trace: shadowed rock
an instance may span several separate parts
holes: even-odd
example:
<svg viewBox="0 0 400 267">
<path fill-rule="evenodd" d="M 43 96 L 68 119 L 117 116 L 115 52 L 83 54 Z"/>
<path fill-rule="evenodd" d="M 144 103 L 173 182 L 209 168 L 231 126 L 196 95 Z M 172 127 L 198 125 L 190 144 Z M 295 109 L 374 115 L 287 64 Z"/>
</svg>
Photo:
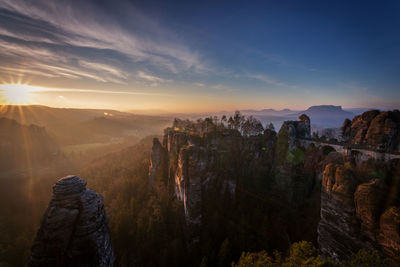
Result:
<svg viewBox="0 0 400 267">
<path fill-rule="evenodd" d="M 53 187 L 53 195 L 49 205 L 44 215 L 34 243 L 31 250 L 31 256 L 28 266 L 113 266 L 114 258 L 111 242 L 108 224 L 108 219 L 102 202 L 103 200 L 102 196 L 94 191 L 86 188 L 86 181 L 76 176 L 68 176 L 59 180 Z"/>
<path fill-rule="evenodd" d="M 167 153 L 166 149 L 162 146 L 158 138 L 154 138 L 153 140 L 153 144 L 150 163 L 149 172 L 149 182 L 152 186 L 157 179 L 161 179 L 165 180 L 167 175 L 167 164 L 168 162 Z"/>
</svg>

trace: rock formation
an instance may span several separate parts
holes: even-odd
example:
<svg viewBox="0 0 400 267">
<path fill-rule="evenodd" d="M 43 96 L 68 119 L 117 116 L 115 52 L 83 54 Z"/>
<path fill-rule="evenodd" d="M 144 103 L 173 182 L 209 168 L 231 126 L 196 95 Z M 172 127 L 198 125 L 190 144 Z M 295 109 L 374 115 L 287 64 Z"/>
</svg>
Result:
<svg viewBox="0 0 400 267">
<path fill-rule="evenodd" d="M 187 223 L 192 225 L 201 223 L 201 209 L 202 199 L 210 187 L 218 189 L 220 193 L 229 192 L 232 196 L 236 191 L 237 175 L 234 169 L 240 166 L 239 163 L 245 160 L 250 164 L 256 164 L 254 171 L 257 171 L 262 162 L 266 168 L 272 168 L 272 160 L 267 161 L 266 158 L 272 159 L 273 157 L 276 135 L 275 131 L 267 130 L 258 136 L 252 136 L 247 138 L 245 143 L 244 139 L 237 130 L 231 129 L 224 129 L 220 131 L 209 131 L 203 133 L 172 128 L 166 128 L 162 147 L 158 139 L 154 139 L 151 160 L 151 166 L 149 172 L 149 183 L 153 184 L 157 173 L 161 174 L 160 170 L 167 166 L 165 171 L 159 179 L 172 186 L 176 197 L 183 203 L 184 210 Z M 163 155 L 167 155 L 167 160 L 163 160 Z"/>
<path fill-rule="evenodd" d="M 392 258 L 397 259 L 397 262 L 400 262 L 399 256 L 400 246 L 400 207 L 392 206 L 383 213 L 380 218 L 380 232 L 378 237 L 379 243 L 383 250 L 385 254 Z"/>
<path fill-rule="evenodd" d="M 288 134 L 289 140 L 289 150 L 294 148 L 297 144 L 297 140 L 303 138 L 311 138 L 311 132 L 310 119 L 307 115 L 303 114 L 301 115 L 300 115 L 297 121 L 285 121 L 282 126 L 280 132 L 282 131 L 282 128 L 284 128 Z"/>
<path fill-rule="evenodd" d="M 94 191 L 86 188 L 86 181 L 83 180 L 76 176 L 68 176 L 59 180 L 53 187 L 53 195 L 49 205 L 44 214 L 42 221 L 31 250 L 31 257 L 28 266 L 113 266 L 114 258 L 111 242 L 107 215 L 103 205 L 103 197 Z"/>
<path fill-rule="evenodd" d="M 400 112 L 397 110 L 382 112 L 375 110 L 371 110 L 353 118 L 351 122 L 349 120 L 345 120 L 342 126 L 342 137 L 345 142 L 354 145 L 366 146 L 377 149 L 382 149 L 394 151 L 400 151 Z"/>
<path fill-rule="evenodd" d="M 390 190 L 390 186 L 382 179 L 366 179 L 362 177 L 357 177 L 349 167 L 345 168 L 342 164 L 327 164 L 323 175 L 321 193 L 321 216 L 318 228 L 318 242 L 321 253 L 325 256 L 333 259 L 339 261 L 350 258 L 351 253 L 355 253 L 362 248 L 370 250 L 375 249 L 380 251 L 395 262 L 399 262 L 398 256 L 400 245 L 400 219 L 399 208 L 397 200 L 393 201 L 388 197 Z"/>
<path fill-rule="evenodd" d="M 318 242 L 320 250 L 322 254 L 338 261 L 346 257 L 353 252 L 355 252 L 362 248 L 362 244 L 359 240 L 357 235 L 358 231 L 357 222 L 355 216 L 355 210 L 353 202 L 353 195 L 356 188 L 355 180 L 351 173 L 338 164 L 328 164 L 323 174 L 321 194 L 321 216 L 318 228 Z"/>
<path fill-rule="evenodd" d="M 153 185 L 156 179 L 161 179 L 166 175 L 167 167 L 167 160 L 168 162 L 167 156 L 168 156 L 166 151 L 159 141 L 158 138 L 154 138 L 153 141 L 153 145 L 152 149 L 150 165 L 149 172 L 149 181 L 151 185 Z"/>
<path fill-rule="evenodd" d="M 301 115 L 297 121 L 285 121 L 277 136 L 274 131 L 268 130 L 254 136 L 242 136 L 238 130 L 221 126 L 218 130 L 216 125 L 196 125 L 190 121 L 180 122 L 183 126 L 165 129 L 163 145 L 156 139 L 154 140 L 149 173 L 150 185 L 161 181 L 169 185 L 178 200 L 182 202 L 186 220 L 191 229 L 199 228 L 207 218 L 206 207 L 210 207 L 210 202 L 217 206 L 223 195 L 228 197 L 223 199 L 224 205 L 229 205 L 251 197 L 263 200 L 266 193 L 272 198 L 265 197 L 276 207 L 290 207 L 307 219 L 296 217 L 297 222 L 302 220 L 312 229 L 280 225 L 291 239 L 312 238 L 317 241 L 322 254 L 339 262 L 350 257 L 360 249 L 376 249 L 395 262 L 400 246 L 400 186 L 400 160 L 396 166 L 396 160 L 386 162 L 372 159 L 364 162 L 357 162 L 353 155 L 335 151 L 335 146 L 317 146 L 310 142 L 310 119 L 305 115 Z M 397 137 L 397 125 L 392 124 L 396 119 L 396 111 L 383 113 L 373 111 L 362 114 L 359 119 L 347 120 L 343 123 L 344 134 L 349 142 L 373 143 L 394 144 Z M 241 186 L 247 183 L 253 186 L 264 185 L 261 198 L 253 193 L 254 187 L 249 190 Z M 276 212 L 272 216 L 277 214 L 286 220 L 286 216 Z M 215 127 L 211 130 L 202 130 L 208 127 Z M 386 171 L 384 175 L 380 174 L 381 169 Z M 278 233 L 282 229 L 274 228 Z M 194 233 L 192 240 L 197 240 Z M 207 197 L 213 194 L 213 199 Z"/>
</svg>

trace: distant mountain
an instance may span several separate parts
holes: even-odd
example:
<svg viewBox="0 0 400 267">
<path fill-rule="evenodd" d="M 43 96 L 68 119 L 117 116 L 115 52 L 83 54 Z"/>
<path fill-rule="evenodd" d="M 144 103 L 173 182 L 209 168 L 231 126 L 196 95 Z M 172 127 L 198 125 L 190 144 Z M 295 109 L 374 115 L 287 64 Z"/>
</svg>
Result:
<svg viewBox="0 0 400 267">
<path fill-rule="evenodd" d="M 242 113 L 245 115 L 254 115 L 273 116 L 286 116 L 298 112 L 293 110 L 287 109 L 278 110 L 272 109 L 268 109 L 256 110 L 248 109 L 246 110 L 241 110 L 241 114 Z"/>
<path fill-rule="evenodd" d="M 354 118 L 354 113 L 347 111 L 343 110 L 341 106 L 327 105 L 320 105 L 318 106 L 310 106 L 307 110 L 297 113 L 300 114 L 305 113 L 310 117 L 311 123 L 318 126 L 329 127 L 339 127 L 343 122 L 347 118 Z"/>
</svg>

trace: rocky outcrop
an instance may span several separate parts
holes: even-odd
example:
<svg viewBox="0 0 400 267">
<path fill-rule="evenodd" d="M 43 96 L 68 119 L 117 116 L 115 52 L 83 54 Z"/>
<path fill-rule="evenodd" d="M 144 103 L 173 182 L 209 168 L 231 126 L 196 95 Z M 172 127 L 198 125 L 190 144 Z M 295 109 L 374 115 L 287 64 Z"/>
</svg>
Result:
<svg viewBox="0 0 400 267">
<path fill-rule="evenodd" d="M 400 207 L 393 206 L 389 208 L 381 215 L 379 225 L 380 223 L 380 232 L 378 237 L 379 243 L 383 250 L 385 254 L 392 258 L 397 259 L 398 262 L 400 262 L 399 256 L 400 248 Z"/>
<path fill-rule="evenodd" d="M 175 193 L 178 199 L 183 202 L 186 219 L 189 224 L 199 224 L 201 219 L 201 209 L 202 187 L 205 184 L 216 176 L 210 171 L 209 160 L 207 153 L 204 147 L 195 146 L 194 144 L 181 148 L 179 152 L 177 167 L 174 178 L 175 184 Z"/>
<path fill-rule="evenodd" d="M 356 188 L 355 180 L 351 173 L 342 166 L 335 164 L 328 164 L 325 169 L 322 180 L 320 221 L 318 227 L 318 241 L 320 250 L 323 255 L 338 261 L 346 257 L 350 254 L 359 250 L 363 245 L 358 236 L 358 227 L 353 199 L 353 195 Z"/>
<path fill-rule="evenodd" d="M 334 164 L 332 163 L 327 165 L 323 175 L 321 193 L 321 216 L 318 228 L 318 242 L 321 253 L 326 257 L 330 257 L 336 261 L 340 261 L 349 258 L 352 253 L 355 253 L 362 248 L 370 250 L 375 249 L 380 251 L 396 263 L 399 263 L 397 256 L 400 250 L 400 217 L 398 205 L 390 206 L 393 201 L 387 197 L 390 191 L 388 184 L 382 179 L 371 179 L 367 181 L 361 177 L 357 177 L 349 166 L 346 168 L 341 164 Z"/>
<path fill-rule="evenodd" d="M 158 179 L 173 187 L 174 194 L 183 204 L 186 221 L 189 225 L 200 225 L 203 199 L 214 192 L 224 195 L 227 191 L 232 197 L 235 193 L 238 176 L 237 168 L 247 169 L 253 172 L 264 171 L 264 169 L 272 168 L 272 161 L 275 148 L 276 133 L 270 129 L 257 136 L 243 137 L 237 130 L 224 128 L 218 131 L 199 132 L 193 131 L 187 131 L 177 128 L 167 128 L 164 133 L 163 145 L 156 139 L 154 140 L 149 173 L 150 184 Z M 154 178 L 160 173 L 163 178 Z M 164 170 L 163 166 L 167 166 L 165 171 L 159 171 Z M 243 163 L 249 167 L 244 168 Z M 165 154 L 167 159 L 163 160 Z"/>
<path fill-rule="evenodd" d="M 384 200 L 385 194 L 385 186 L 382 180 L 376 179 L 359 185 L 354 195 L 354 199 L 356 210 L 357 217 L 361 219 L 361 232 L 366 236 L 372 240 L 376 239 L 375 232 L 376 234 L 376 229 L 379 225 L 379 216 L 381 213 L 382 205 Z"/>
<path fill-rule="evenodd" d="M 297 121 L 285 121 L 282 126 L 280 131 L 281 133 L 283 126 L 288 134 L 289 140 L 289 149 L 292 149 L 299 144 L 297 144 L 298 139 L 305 138 L 311 138 L 311 132 L 310 119 L 307 115 L 303 114 L 301 115 L 300 115 Z"/>
<path fill-rule="evenodd" d="M 202 136 L 198 134 L 182 132 L 171 128 L 166 128 L 162 147 L 157 138 L 153 143 L 153 150 L 149 174 L 150 182 L 154 181 L 155 173 L 161 173 L 159 168 L 164 169 L 164 164 L 166 171 L 162 173 L 160 180 L 165 181 L 166 184 L 173 185 L 175 195 L 178 200 L 182 201 L 185 214 L 186 222 L 191 225 L 199 224 L 201 220 L 201 213 L 202 195 L 209 185 L 215 182 L 216 172 L 214 167 L 217 162 L 216 158 L 220 158 L 227 152 L 221 148 L 234 143 L 235 136 L 222 136 L 222 133 L 206 134 Z M 229 190 L 234 194 L 235 188 L 235 183 L 231 177 L 224 177 L 221 181 L 225 186 L 229 186 Z M 163 158 L 166 154 L 165 162 Z"/>
<path fill-rule="evenodd" d="M 397 110 L 382 112 L 375 110 L 371 110 L 353 118 L 351 122 L 347 118 L 342 125 L 342 139 L 349 144 L 365 146 L 377 149 L 383 149 L 393 151 L 400 151 L 400 112 Z"/>
<path fill-rule="evenodd" d="M 162 146 L 158 138 L 154 138 L 153 140 L 153 144 L 150 162 L 149 173 L 149 182 L 152 186 L 157 179 L 161 179 L 166 176 L 167 172 L 167 167 L 168 157 L 166 149 Z"/>
<path fill-rule="evenodd" d="M 59 180 L 53 187 L 53 195 L 49 205 L 45 212 L 42 221 L 31 250 L 31 256 L 28 266 L 113 266 L 114 258 L 111 242 L 107 215 L 103 205 L 103 197 L 94 191 L 86 188 L 86 181 L 83 180 L 76 176 L 68 176 Z"/>
</svg>

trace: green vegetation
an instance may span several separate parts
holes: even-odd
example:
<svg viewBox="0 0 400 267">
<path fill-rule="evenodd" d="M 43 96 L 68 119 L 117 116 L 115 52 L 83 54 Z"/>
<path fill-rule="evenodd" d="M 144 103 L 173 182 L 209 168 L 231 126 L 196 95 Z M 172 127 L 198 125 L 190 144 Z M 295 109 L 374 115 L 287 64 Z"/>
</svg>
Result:
<svg viewBox="0 0 400 267">
<path fill-rule="evenodd" d="M 173 122 L 172 129 L 175 131 L 185 133 L 194 133 L 202 135 L 206 133 L 214 132 L 216 131 L 223 132 L 227 130 L 234 130 L 240 132 L 240 134 L 247 137 L 250 136 L 254 136 L 262 134 L 264 130 L 264 128 L 261 122 L 252 116 L 247 117 L 242 115 L 239 111 L 235 111 L 234 117 L 230 116 L 228 120 L 224 114 L 220 119 L 216 116 L 212 117 L 208 117 L 204 119 L 199 119 L 195 122 L 188 120 L 182 120 L 175 118 Z M 269 125 L 270 129 L 273 129 L 273 125 Z"/>
<path fill-rule="evenodd" d="M 232 262 L 232 267 L 336 267 L 342 266 L 347 267 L 387 267 L 391 266 L 389 261 L 381 257 L 377 251 L 368 251 L 363 249 L 352 255 L 351 260 L 343 262 L 342 265 L 337 264 L 328 259 L 326 260 L 322 259 L 317 253 L 317 250 L 310 242 L 302 241 L 292 244 L 289 254 L 286 258 L 282 257 L 282 254 L 276 251 L 271 255 L 264 251 L 256 253 L 243 252 L 239 260 L 236 264 Z"/>
</svg>

